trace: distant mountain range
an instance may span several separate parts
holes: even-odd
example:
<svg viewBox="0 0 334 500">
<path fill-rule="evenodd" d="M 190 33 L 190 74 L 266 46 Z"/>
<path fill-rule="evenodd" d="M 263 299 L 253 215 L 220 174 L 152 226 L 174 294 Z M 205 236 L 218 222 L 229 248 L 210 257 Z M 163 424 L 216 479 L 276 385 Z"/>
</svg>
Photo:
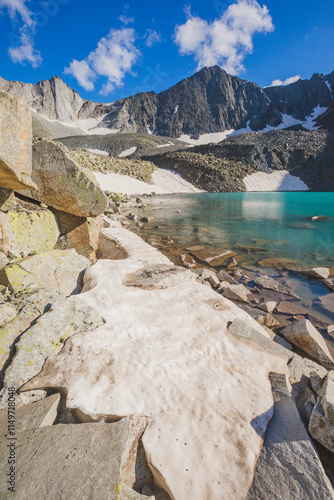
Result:
<svg viewBox="0 0 334 500">
<path fill-rule="evenodd" d="M 112 104 L 101 104 L 83 99 L 57 76 L 32 85 L 16 81 L 7 81 L 0 77 L 0 89 L 24 98 L 30 104 L 33 111 L 34 125 L 42 131 L 49 129 L 52 136 L 57 137 L 75 135 L 119 133 L 130 133 L 151 134 L 176 138 L 189 136 L 195 139 L 204 134 L 209 134 L 231 130 L 257 131 L 293 127 L 334 129 L 334 113 L 333 103 L 334 87 L 334 71 L 327 75 L 315 74 L 308 80 L 300 80 L 287 86 L 261 88 L 256 84 L 228 74 L 217 65 L 202 70 L 158 95 L 153 92 L 142 93 L 119 100 Z"/>
</svg>

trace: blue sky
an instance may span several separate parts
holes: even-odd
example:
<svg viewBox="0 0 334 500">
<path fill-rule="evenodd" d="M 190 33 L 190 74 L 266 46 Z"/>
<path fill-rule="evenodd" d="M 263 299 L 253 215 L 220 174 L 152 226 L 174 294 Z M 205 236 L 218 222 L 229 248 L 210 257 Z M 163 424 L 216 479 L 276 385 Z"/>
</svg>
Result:
<svg viewBox="0 0 334 500">
<path fill-rule="evenodd" d="M 186 1 L 171 0 L 167 3 L 155 0 L 121 2 L 102 0 L 0 0 L 0 75 L 7 80 L 19 80 L 32 83 L 58 75 L 85 98 L 101 102 L 111 102 L 141 91 L 162 91 L 194 73 L 205 65 L 218 64 L 229 72 L 263 86 L 269 85 L 274 81 L 300 77 L 308 78 L 315 72 L 327 74 L 334 70 L 334 0 L 268 0 L 262 3 L 255 0 L 216 0 L 205 2 L 201 0 Z"/>
</svg>

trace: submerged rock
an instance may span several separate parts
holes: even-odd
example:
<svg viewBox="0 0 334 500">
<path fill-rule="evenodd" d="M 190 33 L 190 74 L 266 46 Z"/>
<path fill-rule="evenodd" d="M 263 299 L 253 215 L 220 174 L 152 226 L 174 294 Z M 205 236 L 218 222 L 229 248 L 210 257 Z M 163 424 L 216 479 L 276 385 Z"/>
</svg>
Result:
<svg viewBox="0 0 334 500">
<path fill-rule="evenodd" d="M 272 290 L 276 292 L 291 296 L 295 298 L 298 298 L 296 294 L 290 290 L 290 289 L 276 281 L 276 280 L 265 275 L 266 276 L 260 276 L 254 279 L 255 285 L 256 285 L 266 289 Z"/>
</svg>

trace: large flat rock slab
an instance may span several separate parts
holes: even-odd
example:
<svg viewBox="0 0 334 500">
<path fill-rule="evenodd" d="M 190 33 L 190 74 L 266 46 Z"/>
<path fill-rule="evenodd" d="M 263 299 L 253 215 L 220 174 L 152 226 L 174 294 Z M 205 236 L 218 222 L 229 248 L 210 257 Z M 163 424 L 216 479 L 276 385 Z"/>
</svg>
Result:
<svg viewBox="0 0 334 500">
<path fill-rule="evenodd" d="M 285 381 L 276 375 L 272 375 L 273 390 L 275 399 L 274 408 L 274 415 L 269 425 L 260 457 L 256 467 L 253 484 L 245 500 L 330 500 L 334 499 L 334 491 L 324 470 L 314 446 L 309 437 L 295 405 L 291 398 Z"/>
<path fill-rule="evenodd" d="M 9 471 L 7 460 L 1 460 L 0 467 L 0 496 L 2 500 L 10 500 L 14 498 L 22 500 L 54 500 L 58 499 L 67 500 L 115 500 L 120 497 L 124 469 L 127 465 L 130 458 L 132 463 L 136 457 L 129 457 L 129 449 L 138 439 L 138 435 L 131 436 L 131 424 L 129 420 L 124 419 L 116 423 L 108 424 L 54 425 L 37 428 L 20 433 L 16 446 L 15 493 L 7 490 L 6 475 Z M 8 457 L 7 440 L 1 440 L 0 451 L 2 457 Z"/>
<path fill-rule="evenodd" d="M 36 187 L 31 179 L 32 161 L 32 127 L 31 112 L 28 104 L 22 99 L 18 97 L 14 97 L 5 92 L 0 91 L 0 187 L 13 190 L 16 189 L 25 189 L 31 187 Z"/>
<path fill-rule="evenodd" d="M 250 339 L 236 337 L 227 331 L 228 324 L 239 318 L 249 323 L 259 334 L 270 341 L 264 329 L 246 313 L 211 289 L 193 280 L 184 281 L 172 287 L 150 290 L 124 285 L 123 280 L 130 273 L 136 272 L 148 264 L 166 263 L 166 258 L 147 245 L 137 236 L 112 223 L 110 227 L 102 230 L 104 236 L 119 243 L 129 257 L 118 260 L 100 260 L 85 273 L 84 292 L 77 297 L 96 309 L 106 319 L 106 324 L 93 332 L 79 333 L 68 339 L 60 353 L 47 359 L 40 374 L 25 385 L 23 391 L 54 388 L 66 395 L 66 403 L 83 421 L 92 420 L 114 419 L 130 415 L 144 415 L 150 418 L 142 439 L 148 463 L 156 481 L 175 500 L 202 498 L 244 500 L 253 478 L 253 473 L 268 423 L 272 415 L 273 402 L 269 377 L 270 372 L 287 373 L 286 356 L 265 351 Z"/>
<path fill-rule="evenodd" d="M 309 424 L 309 430 L 311 434 L 315 439 L 332 452 L 334 453 L 334 373 L 332 370 L 326 377 L 318 398 L 317 403 L 313 410 Z"/>
</svg>

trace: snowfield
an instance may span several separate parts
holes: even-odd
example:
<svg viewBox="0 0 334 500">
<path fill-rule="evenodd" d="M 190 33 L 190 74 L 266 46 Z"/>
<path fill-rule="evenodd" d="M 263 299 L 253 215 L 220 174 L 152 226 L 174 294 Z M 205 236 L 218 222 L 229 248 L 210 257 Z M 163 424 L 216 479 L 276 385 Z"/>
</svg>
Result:
<svg viewBox="0 0 334 500">
<path fill-rule="evenodd" d="M 258 172 L 247 176 L 243 179 L 247 192 L 257 192 L 280 191 L 305 191 L 309 190 L 308 186 L 298 177 L 292 175 L 287 171 L 276 171 L 269 174 L 264 172 Z"/>
</svg>

